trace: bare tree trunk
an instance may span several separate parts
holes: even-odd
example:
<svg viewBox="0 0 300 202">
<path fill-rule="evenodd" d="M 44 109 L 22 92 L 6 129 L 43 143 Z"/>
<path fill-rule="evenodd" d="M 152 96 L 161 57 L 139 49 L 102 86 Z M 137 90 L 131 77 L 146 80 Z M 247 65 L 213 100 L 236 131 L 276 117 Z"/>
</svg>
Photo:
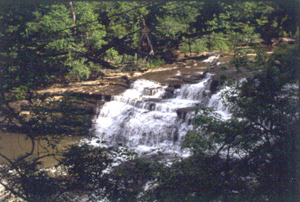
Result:
<svg viewBox="0 0 300 202">
<path fill-rule="evenodd" d="M 148 36 L 148 34 L 146 34 L 146 37 L 148 41 L 149 45 L 151 49 L 150 53 L 148 54 L 153 55 L 154 55 L 153 47 L 150 40 Z"/>
<path fill-rule="evenodd" d="M 76 17 L 73 7 L 72 1 L 69 2 L 69 3 L 71 11 L 74 24 L 76 27 Z M 74 32 L 76 35 L 76 28 L 74 28 Z"/>
<path fill-rule="evenodd" d="M 149 55 L 150 53 L 150 55 L 154 55 L 153 47 L 152 45 L 149 37 L 148 34 L 150 31 L 148 27 L 146 25 L 144 17 L 142 16 L 143 23 L 144 29 L 143 27 L 142 34 L 143 32 L 142 36 L 142 38 L 144 34 L 145 36 L 146 37 L 151 50 L 150 51 Z"/>
<path fill-rule="evenodd" d="M 69 2 L 69 3 L 71 10 L 73 21 L 76 26 L 76 17 L 73 7 L 72 1 Z"/>
<path fill-rule="evenodd" d="M 137 64 L 137 53 L 135 53 L 135 61 L 134 62 L 136 66 Z"/>
</svg>

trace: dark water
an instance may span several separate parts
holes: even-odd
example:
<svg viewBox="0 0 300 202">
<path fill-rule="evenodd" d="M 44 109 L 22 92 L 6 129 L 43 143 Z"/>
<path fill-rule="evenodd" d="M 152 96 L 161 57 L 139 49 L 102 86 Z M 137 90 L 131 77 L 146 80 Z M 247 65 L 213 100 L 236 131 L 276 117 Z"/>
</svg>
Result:
<svg viewBox="0 0 300 202">
<path fill-rule="evenodd" d="M 18 156 L 23 155 L 31 151 L 32 147 L 32 144 L 30 140 L 26 138 L 26 135 L 18 133 L 0 133 L 0 152 L 4 155 L 10 159 L 16 159 Z M 44 140 L 35 142 L 34 152 L 34 156 L 39 157 L 37 156 L 45 155 L 46 152 L 51 153 L 58 154 L 58 151 L 62 151 L 66 146 L 73 144 L 80 140 L 82 138 L 76 137 L 64 137 L 57 145 L 57 150 L 54 150 L 52 147 L 48 146 L 47 141 Z M 57 160 L 53 157 L 47 157 L 42 160 L 42 163 L 46 166 L 52 166 L 56 164 Z M 7 163 L 7 162 L 4 158 L 0 157 L 0 163 Z M 59 158 L 59 155 L 56 157 Z"/>
</svg>

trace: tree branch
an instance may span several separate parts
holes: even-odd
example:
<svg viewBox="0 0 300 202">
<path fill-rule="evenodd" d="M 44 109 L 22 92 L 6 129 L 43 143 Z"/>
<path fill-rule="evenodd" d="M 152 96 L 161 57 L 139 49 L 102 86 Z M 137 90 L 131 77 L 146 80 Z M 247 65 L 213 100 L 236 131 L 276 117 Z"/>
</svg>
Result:
<svg viewBox="0 0 300 202">
<path fill-rule="evenodd" d="M 35 141 L 33 137 L 31 137 L 31 135 L 26 134 L 27 136 L 31 141 L 31 146 L 32 144 L 31 151 L 28 153 L 27 153 L 19 159 L 18 160 L 17 162 L 21 162 L 19 161 L 23 160 L 28 157 L 32 155 L 33 155 L 34 150 L 35 146 Z"/>
</svg>

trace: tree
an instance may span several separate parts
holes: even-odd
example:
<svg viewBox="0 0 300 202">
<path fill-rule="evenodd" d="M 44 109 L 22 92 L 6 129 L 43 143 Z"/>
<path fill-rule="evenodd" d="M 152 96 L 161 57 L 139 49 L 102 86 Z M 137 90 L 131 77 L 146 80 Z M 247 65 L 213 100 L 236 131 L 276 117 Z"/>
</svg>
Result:
<svg viewBox="0 0 300 202">
<path fill-rule="evenodd" d="M 194 22 L 196 17 L 198 13 L 198 9 L 197 7 L 199 4 L 195 2 L 176 3 L 172 2 L 169 2 L 164 5 L 160 6 L 151 12 L 156 13 L 155 25 L 154 30 L 155 36 L 157 43 L 165 44 L 166 46 L 170 45 L 176 47 L 177 49 L 182 37 L 187 35 L 190 30 L 190 24 Z"/>
<path fill-rule="evenodd" d="M 173 165 L 160 174 L 158 180 L 158 185 L 149 195 L 156 199 L 175 201 L 180 197 L 180 201 L 197 201 L 201 200 L 210 201 L 218 200 L 225 201 L 293 201 L 297 194 L 297 175 L 295 155 L 297 148 L 296 141 L 298 137 L 297 130 L 299 119 L 297 111 L 299 99 L 299 85 L 297 78 L 299 56 L 295 53 L 299 52 L 299 46 L 293 46 L 280 51 L 278 50 L 266 61 L 263 70 L 254 74 L 245 81 L 237 84 L 236 88 L 227 92 L 226 97 L 232 110 L 232 118 L 224 120 L 210 108 L 198 108 L 199 116 L 194 120 L 199 130 L 190 132 L 182 146 L 191 150 L 192 156 Z"/>
<path fill-rule="evenodd" d="M 104 171 L 112 167 L 116 151 L 106 147 L 93 147 L 89 145 L 72 146 L 65 153 L 60 165 L 67 174 L 54 176 L 42 168 L 41 160 L 46 157 L 61 155 L 59 151 L 35 154 L 34 149 L 13 160 L 0 153 L 1 157 L 7 160 L 8 164 L 0 168 L 1 184 L 6 188 L 7 192 L 28 201 L 63 200 L 64 193 L 81 188 L 89 193 L 91 198 L 108 198 L 112 200 L 121 200 L 125 195 L 129 200 L 206 201 L 220 200 L 225 201 L 291 201 L 296 194 L 297 158 L 294 151 L 300 151 L 295 143 L 300 141 L 296 132 L 299 115 L 297 108 L 299 100 L 299 86 L 296 82 L 299 69 L 298 47 L 288 48 L 287 44 L 282 43 L 279 51 L 269 58 L 258 58 L 256 64 L 261 66 L 260 70 L 245 82 L 239 83 L 234 91 L 226 94 L 233 108 L 232 118 L 224 121 L 215 113 L 209 109 L 198 109 L 203 114 L 195 120 L 199 130 L 190 133 L 183 146 L 189 148 L 193 154 L 190 158 L 181 160 L 170 167 L 154 164 L 138 159 L 113 169 L 115 172 L 108 174 Z M 33 149 L 40 140 L 46 140 L 49 146 L 55 150 L 58 143 L 65 135 L 87 134 L 86 130 L 73 130 L 78 123 L 89 126 L 90 122 L 82 120 L 75 120 L 70 114 L 74 108 L 66 103 L 67 94 L 62 101 L 51 102 L 47 97 L 36 94 L 35 90 L 55 81 L 73 79 L 87 79 L 91 73 L 100 71 L 100 67 L 115 68 L 127 56 L 137 53 L 148 56 L 139 49 L 142 34 L 139 30 L 144 26 L 143 19 L 151 31 L 150 36 L 155 48 L 162 48 L 168 43 L 176 48 L 181 44 L 188 45 L 189 51 L 198 44 L 202 45 L 202 50 L 225 49 L 229 47 L 238 47 L 241 43 L 248 44 L 259 36 L 269 43 L 273 37 L 287 35 L 291 36 L 296 33 L 295 15 L 292 8 L 278 3 L 236 2 L 227 4 L 213 1 L 203 3 L 188 2 L 184 3 L 153 3 L 145 4 L 134 2 L 75 2 L 71 10 L 70 5 L 61 3 L 36 5 L 26 4 L 3 6 L 0 10 L 0 38 L 1 42 L 0 95 L 1 116 L 6 118 L 0 124 L 15 125 L 26 134 Z M 27 107 L 30 112 L 30 117 L 23 117 L 11 106 L 14 101 L 25 99 L 29 102 Z M 147 181 L 152 180 L 152 188 L 144 191 Z M 56 110 L 63 111 L 62 118 L 56 115 Z M 66 125 L 65 120 L 72 120 L 72 124 Z M 87 159 L 89 167 L 84 166 Z"/>
<path fill-rule="evenodd" d="M 44 13 L 38 22 L 28 22 L 28 29 L 32 35 L 37 35 L 49 38 L 46 43 L 42 41 L 42 43 L 38 40 L 35 46 L 38 45 L 39 49 L 38 56 L 43 57 L 46 63 L 54 69 L 57 69 L 58 73 L 65 75 L 68 77 L 74 77 L 87 78 L 91 73 L 93 65 L 87 61 L 87 56 L 92 54 L 94 50 L 100 49 L 102 45 L 106 43 L 103 38 L 106 34 L 103 25 L 99 24 L 98 20 L 98 16 L 95 12 L 92 3 L 75 2 L 73 11 L 76 15 L 76 25 L 71 16 L 71 12 L 67 5 L 61 4 L 54 4 L 46 8 L 49 11 Z"/>
</svg>

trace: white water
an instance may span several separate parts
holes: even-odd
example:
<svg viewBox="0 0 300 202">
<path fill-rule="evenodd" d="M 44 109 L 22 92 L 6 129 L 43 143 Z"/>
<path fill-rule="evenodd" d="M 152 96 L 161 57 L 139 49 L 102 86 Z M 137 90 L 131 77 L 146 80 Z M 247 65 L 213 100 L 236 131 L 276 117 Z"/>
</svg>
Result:
<svg viewBox="0 0 300 202">
<path fill-rule="evenodd" d="M 221 90 L 215 94 L 211 96 L 207 105 L 209 107 L 213 108 L 217 113 L 221 115 L 222 119 L 226 119 L 224 120 L 231 118 L 231 114 L 228 107 L 223 103 L 227 101 L 223 99 L 222 96 L 223 93 L 230 90 L 230 87 L 225 87 L 225 88 Z"/>
<path fill-rule="evenodd" d="M 167 86 L 156 82 L 145 80 L 138 80 L 131 84 L 131 88 L 118 96 L 114 96 L 110 102 L 106 102 L 102 107 L 99 114 L 95 119 L 93 130 L 98 137 L 110 145 L 114 146 L 118 145 L 127 146 L 141 155 L 155 153 L 159 151 L 167 154 L 182 153 L 180 149 L 180 144 L 184 139 L 185 134 L 194 127 L 192 123 L 195 115 L 195 110 L 197 105 L 203 105 L 215 108 L 224 118 L 228 118 L 230 114 L 222 104 L 220 100 L 220 92 L 212 96 L 209 89 L 212 79 L 212 74 L 207 74 L 204 79 L 195 84 L 188 84 L 182 85 L 180 89 L 174 90 L 173 98 L 163 99 Z"/>
<path fill-rule="evenodd" d="M 214 55 L 216 56 L 212 56 L 202 61 L 202 62 L 207 63 L 211 63 L 218 60 L 220 57 L 220 55 Z"/>
</svg>

